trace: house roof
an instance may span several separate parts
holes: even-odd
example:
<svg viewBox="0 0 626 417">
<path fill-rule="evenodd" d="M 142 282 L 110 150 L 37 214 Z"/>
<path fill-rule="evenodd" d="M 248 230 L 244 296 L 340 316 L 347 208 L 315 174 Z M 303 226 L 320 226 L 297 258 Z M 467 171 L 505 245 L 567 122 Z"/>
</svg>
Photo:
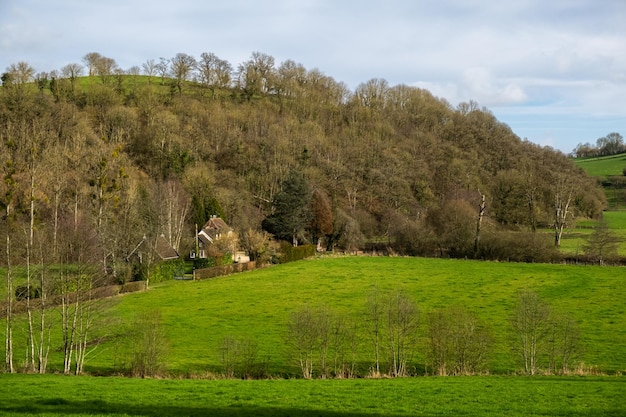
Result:
<svg viewBox="0 0 626 417">
<path fill-rule="evenodd" d="M 164 236 L 165 235 L 161 235 L 157 238 L 155 248 L 156 253 L 164 260 L 178 259 L 179 255 L 177 251 L 172 247 Z"/>
<path fill-rule="evenodd" d="M 220 232 L 231 230 L 224 220 L 218 217 L 211 217 L 205 224 L 202 229 L 204 231 L 208 233 L 213 231 Z"/>
<path fill-rule="evenodd" d="M 206 244 L 212 243 L 213 241 L 219 234 L 226 233 L 232 230 L 226 223 L 224 220 L 218 217 L 211 217 L 205 224 L 201 230 L 198 234 L 199 239 Z"/>
</svg>

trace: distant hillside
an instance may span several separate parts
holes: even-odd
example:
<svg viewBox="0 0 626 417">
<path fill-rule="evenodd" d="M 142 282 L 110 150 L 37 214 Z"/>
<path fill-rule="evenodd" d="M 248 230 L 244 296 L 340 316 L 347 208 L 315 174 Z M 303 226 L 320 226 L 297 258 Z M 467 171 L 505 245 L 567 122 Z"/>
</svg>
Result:
<svg viewBox="0 0 626 417">
<path fill-rule="evenodd" d="M 233 72 L 232 66 L 206 55 L 198 62 L 181 53 L 157 68 L 156 63 L 124 72 L 100 55 L 89 68 L 90 77 L 81 77 L 81 66 L 35 74 L 25 62 L 12 67 L 3 75 L 0 93 L 0 157 L 3 165 L 2 202 L 16 223 L 36 231 L 40 239 L 60 239 L 60 226 L 69 225 L 66 230 L 87 230 L 96 234 L 90 244 L 97 258 L 112 264 L 123 263 L 143 236 L 164 236 L 183 255 L 193 247 L 194 225 L 201 225 L 212 215 L 218 214 L 240 233 L 264 229 L 285 240 L 316 243 L 329 248 L 353 250 L 382 244 L 404 254 L 518 259 L 498 251 L 510 244 L 498 238 L 499 231 L 531 231 L 543 226 L 564 227 L 576 217 L 597 217 L 607 205 L 600 187 L 563 154 L 522 140 L 487 109 L 470 102 L 454 107 L 425 90 L 404 85 L 390 86 L 384 79 L 367 80 L 352 91 L 330 77 L 290 61 L 277 65 L 271 56 L 256 53 Z M 21 245 L 16 245 L 13 255 L 22 260 Z M 252 243 L 242 241 L 243 248 L 252 251 Z M 541 244 L 535 254 L 548 254 Z"/>
<path fill-rule="evenodd" d="M 605 190 L 605 192 L 610 209 L 621 209 L 626 208 L 626 152 L 620 154 L 597 157 L 579 158 L 574 159 L 576 165 L 585 170 L 587 174 L 593 177 L 597 177 Z"/>
<path fill-rule="evenodd" d="M 626 168 L 626 153 L 621 153 L 621 154 L 597 157 L 579 158 L 575 158 L 574 160 L 577 166 L 581 167 L 589 176 L 599 177 L 622 176 Z"/>
</svg>

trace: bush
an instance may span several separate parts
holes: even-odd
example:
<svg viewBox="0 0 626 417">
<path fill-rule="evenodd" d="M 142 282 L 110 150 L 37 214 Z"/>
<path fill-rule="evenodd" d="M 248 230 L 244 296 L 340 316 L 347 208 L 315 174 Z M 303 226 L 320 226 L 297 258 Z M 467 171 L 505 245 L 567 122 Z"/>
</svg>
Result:
<svg viewBox="0 0 626 417">
<path fill-rule="evenodd" d="M 295 247 L 288 242 L 282 241 L 280 245 L 280 250 L 281 254 L 279 258 L 279 263 L 286 263 L 295 261 L 303 259 L 314 256 L 316 253 L 316 245 L 303 245 Z"/>
<path fill-rule="evenodd" d="M 24 284 L 16 287 L 15 292 L 15 297 L 17 301 L 22 301 L 28 299 L 28 298 L 32 299 L 41 298 L 41 288 L 37 286 L 31 284 L 31 285 Z"/>
<path fill-rule="evenodd" d="M 158 263 L 154 266 L 151 275 L 151 281 L 154 283 L 160 282 L 173 279 L 177 276 L 184 274 L 185 266 L 185 261 L 182 259 L 176 259 Z"/>
<path fill-rule="evenodd" d="M 557 262 L 562 260 L 562 256 L 555 246 L 551 237 L 546 235 L 529 232 L 496 232 L 483 235 L 479 245 L 478 257 L 482 259 L 518 262 L 535 262 L 544 263 Z"/>
</svg>

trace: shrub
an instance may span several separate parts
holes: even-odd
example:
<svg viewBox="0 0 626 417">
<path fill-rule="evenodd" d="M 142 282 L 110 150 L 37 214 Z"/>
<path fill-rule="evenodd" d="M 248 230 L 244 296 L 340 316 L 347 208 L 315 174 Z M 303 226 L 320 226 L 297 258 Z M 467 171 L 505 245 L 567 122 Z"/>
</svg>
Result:
<svg viewBox="0 0 626 417">
<path fill-rule="evenodd" d="M 303 259 L 314 256 L 316 252 L 316 245 L 303 245 L 295 247 L 288 242 L 282 241 L 280 245 L 280 250 L 281 254 L 279 260 L 280 263 L 286 263 L 295 261 Z"/>
<path fill-rule="evenodd" d="M 479 246 L 478 257 L 483 259 L 519 262 L 537 262 L 544 263 L 557 262 L 561 260 L 562 256 L 554 245 L 550 236 L 529 232 L 499 232 L 486 234 L 482 237 Z"/>
<path fill-rule="evenodd" d="M 31 285 L 24 284 L 16 287 L 15 292 L 15 297 L 17 301 L 25 300 L 29 298 L 32 299 L 41 298 L 41 288 L 37 286 L 31 284 Z"/>
</svg>

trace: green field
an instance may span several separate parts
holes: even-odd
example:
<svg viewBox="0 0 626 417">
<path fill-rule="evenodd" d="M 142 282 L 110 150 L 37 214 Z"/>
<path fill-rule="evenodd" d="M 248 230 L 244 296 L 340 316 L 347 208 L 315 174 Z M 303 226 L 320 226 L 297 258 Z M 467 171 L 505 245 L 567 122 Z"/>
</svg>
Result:
<svg viewBox="0 0 626 417">
<path fill-rule="evenodd" d="M 463 306 L 474 312 L 491 327 L 496 342 L 487 367 L 491 373 L 508 374 L 518 371 L 511 350 L 509 322 L 518 289 L 532 289 L 552 305 L 555 311 L 573 317 L 580 328 L 583 349 L 575 360 L 587 368 L 602 373 L 612 374 L 626 372 L 626 292 L 625 269 L 617 267 L 592 267 L 537 264 L 520 264 L 456 260 L 386 257 L 342 257 L 302 261 L 206 281 L 170 281 L 153 286 L 150 291 L 119 296 L 103 315 L 104 324 L 93 337 L 101 336 L 103 341 L 87 360 L 86 371 L 108 373 L 122 371 L 128 366 L 129 335 L 133 332 L 131 324 L 145 314 L 160 314 L 168 350 L 166 364 L 169 375 L 198 375 L 219 373 L 221 368 L 220 343 L 227 337 L 244 338 L 258 342 L 259 356 L 266 365 L 268 374 L 276 376 L 298 376 L 298 368 L 288 359 L 285 347 L 285 333 L 291 313 L 306 306 L 325 306 L 333 313 L 361 322 L 368 294 L 375 288 L 382 292 L 401 289 L 417 302 L 423 314 L 440 307 Z M 422 373 L 426 362 L 426 330 L 423 322 L 420 331 L 423 341 L 411 365 L 417 374 Z M 372 347 L 365 341 L 358 346 L 358 365 L 365 374 L 373 362 Z M 49 369 L 53 371 L 61 368 L 60 339 L 57 335 L 53 340 Z M 16 346 L 26 346 L 18 337 L 26 332 L 16 332 Z M 58 321 L 58 316 L 50 314 L 49 319 Z"/>
<path fill-rule="evenodd" d="M 225 416 L 357 417 L 376 416 L 449 416 L 465 415 L 492 417 L 541 416 L 622 416 L 626 414 L 626 403 L 622 400 L 626 388 L 626 380 L 622 377 L 538 377 L 534 378 L 485 376 L 479 377 L 323 380 L 264 380 L 260 381 L 206 380 L 168 380 L 20 375 L 0 375 L 0 416 L 44 417 L 77 416 L 144 416 L 148 417 Z"/>
<path fill-rule="evenodd" d="M 564 253 L 578 255 L 583 253 L 587 238 L 593 231 L 593 227 L 598 223 L 595 220 L 583 219 L 576 222 L 575 227 L 567 229 L 564 232 L 561 243 L 561 251 Z M 617 211 L 607 211 L 603 213 L 603 218 L 607 223 L 612 232 L 621 240 L 618 246 L 618 252 L 621 257 L 626 257 L 626 210 L 621 210 Z M 553 233 L 551 230 L 546 233 Z"/>
<path fill-rule="evenodd" d="M 599 177 L 618 176 L 623 175 L 623 171 L 626 167 L 626 154 L 618 154 L 609 156 L 586 158 L 580 158 L 574 159 L 575 163 L 586 171 L 590 176 Z"/>
</svg>

